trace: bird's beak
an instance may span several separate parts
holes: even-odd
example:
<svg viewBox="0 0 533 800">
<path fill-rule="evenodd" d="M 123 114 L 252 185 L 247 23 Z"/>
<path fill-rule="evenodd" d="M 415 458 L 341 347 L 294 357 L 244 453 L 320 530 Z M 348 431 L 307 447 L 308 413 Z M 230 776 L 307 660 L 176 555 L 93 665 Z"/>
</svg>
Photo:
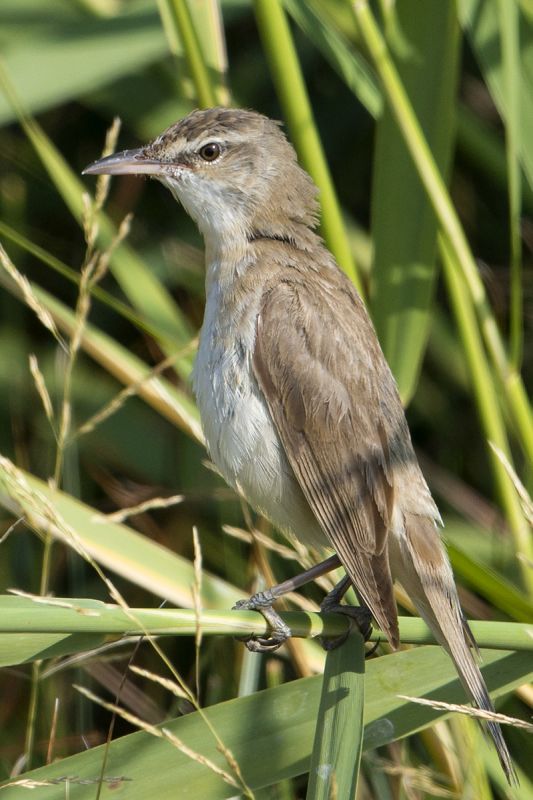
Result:
<svg viewBox="0 0 533 800">
<path fill-rule="evenodd" d="M 147 156 L 142 148 L 122 151 L 96 161 L 84 169 L 82 174 L 90 174 L 94 175 L 105 174 L 112 175 L 135 174 L 140 174 L 156 176 L 164 174 L 166 165 L 162 162 Z"/>
</svg>

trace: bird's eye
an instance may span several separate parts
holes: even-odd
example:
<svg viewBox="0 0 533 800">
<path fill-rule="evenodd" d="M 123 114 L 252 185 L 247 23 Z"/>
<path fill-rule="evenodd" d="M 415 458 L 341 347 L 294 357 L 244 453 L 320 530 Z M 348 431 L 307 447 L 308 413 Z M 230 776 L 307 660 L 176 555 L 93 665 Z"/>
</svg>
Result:
<svg viewBox="0 0 533 800">
<path fill-rule="evenodd" d="M 218 158 L 221 152 L 221 148 L 219 144 L 215 142 L 211 142 L 206 144 L 200 148 L 199 153 L 202 159 L 209 162 L 212 162 Z"/>
</svg>

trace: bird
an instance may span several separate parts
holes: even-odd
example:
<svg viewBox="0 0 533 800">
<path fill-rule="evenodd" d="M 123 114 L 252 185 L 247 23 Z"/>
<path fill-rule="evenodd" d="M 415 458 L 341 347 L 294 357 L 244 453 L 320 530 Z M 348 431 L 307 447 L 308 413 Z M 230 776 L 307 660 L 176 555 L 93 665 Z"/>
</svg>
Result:
<svg viewBox="0 0 533 800">
<path fill-rule="evenodd" d="M 461 608 L 451 566 L 440 536 L 441 517 L 418 464 L 398 390 L 361 296 L 330 253 L 316 229 L 319 221 L 318 191 L 278 122 L 252 110 L 221 107 L 192 111 L 145 146 L 107 156 L 86 167 L 84 174 L 145 174 L 163 183 L 194 221 L 204 239 L 206 264 L 206 304 L 192 382 L 210 457 L 228 484 L 284 533 L 314 547 L 334 550 L 334 555 L 299 580 L 288 581 L 238 604 L 261 611 L 271 626 L 271 635 L 250 641 L 251 650 L 276 649 L 291 633 L 271 606 L 282 591 L 341 563 L 346 575 L 322 608 L 341 610 L 340 599 L 352 584 L 366 613 L 372 616 L 394 650 L 400 645 L 393 581 L 398 579 L 438 641 L 450 656 L 468 696 L 480 710 L 495 710 L 477 662 L 476 644 Z M 486 724 L 508 782 L 516 782 L 516 773 L 499 725 L 491 720 Z"/>
</svg>

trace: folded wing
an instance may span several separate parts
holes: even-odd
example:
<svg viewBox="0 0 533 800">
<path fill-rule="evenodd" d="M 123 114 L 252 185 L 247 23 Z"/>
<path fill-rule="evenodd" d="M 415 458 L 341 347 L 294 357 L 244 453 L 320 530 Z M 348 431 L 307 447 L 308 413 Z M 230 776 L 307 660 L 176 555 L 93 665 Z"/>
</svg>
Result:
<svg viewBox="0 0 533 800">
<path fill-rule="evenodd" d="M 253 365 L 256 378 L 263 392 L 290 464 L 312 510 L 363 600 L 394 647 L 398 644 L 397 613 L 387 552 L 387 535 L 391 525 L 394 502 L 394 458 L 414 458 L 403 413 L 393 380 L 361 301 L 342 276 L 332 271 L 302 275 L 295 268 L 287 270 L 287 279 L 266 291 L 258 321 Z"/>
</svg>

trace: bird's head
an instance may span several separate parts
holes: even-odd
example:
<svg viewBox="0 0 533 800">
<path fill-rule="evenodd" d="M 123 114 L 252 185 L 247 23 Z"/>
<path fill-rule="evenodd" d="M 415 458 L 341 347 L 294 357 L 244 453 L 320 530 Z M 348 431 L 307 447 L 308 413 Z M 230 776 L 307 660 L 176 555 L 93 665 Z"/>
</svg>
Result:
<svg viewBox="0 0 533 800">
<path fill-rule="evenodd" d="M 298 165 L 295 152 L 276 122 L 254 111 L 220 108 L 195 111 L 174 124 L 149 144 L 138 149 L 120 152 L 97 161 L 84 170 L 84 174 L 136 174 L 154 177 L 166 185 L 194 220 L 206 238 L 231 235 L 278 232 L 280 221 L 289 228 L 301 226 L 314 227 L 317 221 L 317 190 L 307 173 Z"/>
</svg>

